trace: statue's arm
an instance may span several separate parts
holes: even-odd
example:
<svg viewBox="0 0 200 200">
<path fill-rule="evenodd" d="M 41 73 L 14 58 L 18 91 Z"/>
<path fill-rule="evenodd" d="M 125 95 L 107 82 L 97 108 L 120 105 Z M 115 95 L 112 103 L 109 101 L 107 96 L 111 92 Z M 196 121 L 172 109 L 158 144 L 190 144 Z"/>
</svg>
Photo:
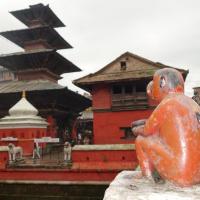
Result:
<svg viewBox="0 0 200 200">
<path fill-rule="evenodd" d="M 147 136 L 154 135 L 159 133 L 159 128 L 161 125 L 165 116 L 165 107 L 161 105 L 162 106 L 158 106 L 153 112 L 149 118 L 146 122 L 144 128 L 143 136 Z"/>
</svg>

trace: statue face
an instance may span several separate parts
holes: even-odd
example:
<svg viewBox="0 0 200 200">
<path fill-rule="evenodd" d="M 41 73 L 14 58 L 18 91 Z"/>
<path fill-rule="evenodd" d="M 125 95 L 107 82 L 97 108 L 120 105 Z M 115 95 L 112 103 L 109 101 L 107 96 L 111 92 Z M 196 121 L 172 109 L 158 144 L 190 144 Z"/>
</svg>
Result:
<svg viewBox="0 0 200 200">
<path fill-rule="evenodd" d="M 151 98 L 159 102 L 169 94 L 172 93 L 183 93 L 184 91 L 184 81 L 182 75 L 177 70 L 169 68 L 166 68 L 159 70 L 154 74 L 153 81 L 150 82 L 147 87 L 147 93 L 150 97 Z"/>
</svg>

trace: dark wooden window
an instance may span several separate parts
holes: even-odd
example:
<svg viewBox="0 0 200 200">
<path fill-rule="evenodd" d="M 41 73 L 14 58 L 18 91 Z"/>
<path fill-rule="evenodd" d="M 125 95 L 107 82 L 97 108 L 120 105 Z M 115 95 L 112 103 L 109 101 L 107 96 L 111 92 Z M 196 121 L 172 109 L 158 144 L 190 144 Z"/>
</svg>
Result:
<svg viewBox="0 0 200 200">
<path fill-rule="evenodd" d="M 121 70 L 126 70 L 127 66 L 127 65 L 126 61 L 121 61 L 120 64 Z"/>
<path fill-rule="evenodd" d="M 135 89 L 135 87 L 131 84 L 128 84 L 124 85 L 124 93 L 127 94 L 132 94 Z"/>
<path fill-rule="evenodd" d="M 139 83 L 137 83 L 136 86 L 136 92 L 146 92 L 146 90 L 147 84 L 146 84 L 143 82 Z"/>
<path fill-rule="evenodd" d="M 126 83 L 120 85 L 120 84 L 113 85 L 112 88 L 112 96 L 111 94 L 112 102 L 112 109 L 119 110 L 129 109 L 140 108 L 146 108 L 148 105 L 146 93 L 146 90 L 147 82 L 140 82 L 142 81 L 138 82 Z"/>
<path fill-rule="evenodd" d="M 122 94 L 122 86 L 120 85 L 114 85 L 112 89 L 112 93 L 115 94 Z"/>
</svg>

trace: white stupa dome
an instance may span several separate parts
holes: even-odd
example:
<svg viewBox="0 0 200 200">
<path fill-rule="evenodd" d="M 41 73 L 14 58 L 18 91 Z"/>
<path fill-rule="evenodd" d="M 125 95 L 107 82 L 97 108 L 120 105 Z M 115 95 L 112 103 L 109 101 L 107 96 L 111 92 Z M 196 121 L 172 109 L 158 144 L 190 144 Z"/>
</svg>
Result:
<svg viewBox="0 0 200 200">
<path fill-rule="evenodd" d="M 9 115 L 14 116 L 25 116 L 29 115 L 30 117 L 30 115 L 35 116 L 38 114 L 38 110 L 30 103 L 29 103 L 25 97 L 22 97 L 20 101 L 17 102 L 14 106 L 9 109 Z"/>
<path fill-rule="evenodd" d="M 35 127 L 40 128 L 46 128 L 48 124 L 45 119 L 39 116 L 38 115 L 38 110 L 27 100 L 25 96 L 25 92 L 23 92 L 23 95 L 21 99 L 13 106 L 9 109 L 9 115 L 4 117 L 0 119 L 0 129 L 3 128 L 31 128 Z"/>
</svg>

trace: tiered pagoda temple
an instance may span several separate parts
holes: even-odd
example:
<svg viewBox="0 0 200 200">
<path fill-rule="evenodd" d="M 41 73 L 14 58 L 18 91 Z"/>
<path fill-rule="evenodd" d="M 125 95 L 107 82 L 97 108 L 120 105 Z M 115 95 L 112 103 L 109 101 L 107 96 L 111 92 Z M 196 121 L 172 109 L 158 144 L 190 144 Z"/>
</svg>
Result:
<svg viewBox="0 0 200 200">
<path fill-rule="evenodd" d="M 6 72 L 5 81 L 0 82 L 0 116 L 4 116 L 9 108 L 20 98 L 21 91 L 27 91 L 27 97 L 39 111 L 42 116 L 47 118 L 48 122 L 52 125 L 49 128 L 50 136 L 54 136 L 55 129 L 59 128 L 61 130 L 67 126 L 67 119 L 72 118 L 79 112 L 89 106 L 90 106 L 90 100 L 77 93 L 70 90 L 66 87 L 61 86 L 56 82 L 61 78 L 60 75 L 65 73 L 81 71 L 78 67 L 58 53 L 57 50 L 69 48 L 73 47 L 62 38 L 54 28 L 63 27 L 65 26 L 49 7 L 42 4 L 36 4 L 26 9 L 14 11 L 10 13 L 28 27 L 28 28 L 20 30 L 16 30 L 1 32 L 0 35 L 6 38 L 24 49 L 24 52 L 2 55 L 0 57 L 0 65 L 9 70 L 8 72 L 2 69 L 1 70 L 3 76 Z M 9 78 L 8 75 L 9 71 L 11 73 Z"/>
</svg>

